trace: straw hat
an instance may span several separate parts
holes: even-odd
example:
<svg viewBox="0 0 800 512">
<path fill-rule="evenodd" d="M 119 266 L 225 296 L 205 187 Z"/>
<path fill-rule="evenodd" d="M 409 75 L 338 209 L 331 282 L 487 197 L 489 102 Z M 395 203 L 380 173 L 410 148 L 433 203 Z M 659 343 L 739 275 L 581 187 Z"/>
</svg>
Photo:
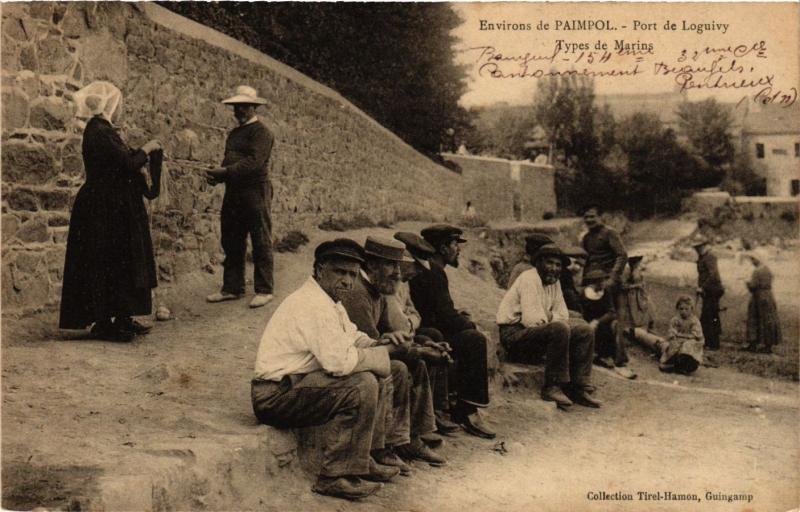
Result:
<svg viewBox="0 0 800 512">
<path fill-rule="evenodd" d="M 268 104 L 266 99 L 258 97 L 258 94 L 255 88 L 245 85 L 236 86 L 235 95 L 229 98 L 222 100 L 222 103 L 231 105 L 236 104 L 246 104 L 261 105 Z"/>
</svg>

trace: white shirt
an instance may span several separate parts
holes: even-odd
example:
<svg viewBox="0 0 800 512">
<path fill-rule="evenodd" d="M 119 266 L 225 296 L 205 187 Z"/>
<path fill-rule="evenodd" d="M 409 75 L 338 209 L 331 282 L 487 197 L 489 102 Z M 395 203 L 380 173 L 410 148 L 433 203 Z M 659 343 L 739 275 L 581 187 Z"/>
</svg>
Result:
<svg viewBox="0 0 800 512">
<path fill-rule="evenodd" d="M 496 317 L 496 322 L 500 325 L 521 323 L 526 327 L 532 327 L 558 321 L 568 322 L 569 314 L 558 280 L 553 285 L 544 286 L 536 269 L 534 268 L 521 273 L 506 293 L 501 302 Z"/>
<path fill-rule="evenodd" d="M 343 306 L 338 302 L 334 302 L 312 276 L 305 283 L 282 302 L 270 319 L 262 335 L 255 364 L 255 378 L 278 381 L 287 374 L 305 374 L 322 369 L 335 376 L 349 375 L 359 362 L 359 346 L 364 347 L 371 345 L 372 341 L 351 322 Z"/>
</svg>

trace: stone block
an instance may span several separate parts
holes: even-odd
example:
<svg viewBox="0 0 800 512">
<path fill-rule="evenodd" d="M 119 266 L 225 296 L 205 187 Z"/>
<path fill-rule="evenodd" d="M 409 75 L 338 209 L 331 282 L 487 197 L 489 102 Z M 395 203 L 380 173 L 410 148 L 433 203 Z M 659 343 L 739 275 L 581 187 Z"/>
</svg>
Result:
<svg viewBox="0 0 800 512">
<path fill-rule="evenodd" d="M 10 132 L 16 129 L 25 127 L 27 123 L 29 110 L 29 104 L 28 95 L 19 89 L 3 88 L 2 93 L 2 128 L 4 132 Z"/>
<path fill-rule="evenodd" d="M 51 2 L 31 2 L 29 5 L 29 12 L 32 17 L 44 20 L 51 21 L 53 14 L 53 6 Z"/>
<path fill-rule="evenodd" d="M 37 56 L 40 69 L 37 70 L 42 73 L 58 75 L 69 73 L 76 59 L 69 51 L 67 47 L 61 40 L 51 37 L 40 41 L 37 46 Z"/>
<path fill-rule="evenodd" d="M 30 110 L 30 123 L 32 127 L 39 128 L 46 130 L 60 131 L 65 129 L 72 120 L 74 115 L 74 104 L 66 101 L 63 97 L 43 97 L 33 101 Z"/>
<path fill-rule="evenodd" d="M 199 137 L 195 132 L 189 129 L 185 129 L 176 133 L 174 138 L 171 142 L 171 151 L 169 152 L 174 158 L 191 160 L 199 144 Z"/>
<path fill-rule="evenodd" d="M 102 80 L 107 80 L 120 86 L 125 83 L 128 78 L 127 50 L 123 43 L 106 32 L 101 32 L 82 39 L 83 43 L 83 50 L 80 60 L 83 66 L 84 76 L 87 81 Z"/>
<path fill-rule="evenodd" d="M 6 242 L 6 241 L 14 236 L 20 226 L 20 220 L 17 216 L 10 214 L 2 214 L 2 227 L 1 232 L 2 238 L 2 242 Z"/>
<path fill-rule="evenodd" d="M 2 33 L 18 41 L 29 41 L 33 35 L 30 28 L 24 19 L 24 18 L 17 16 L 7 16 L 2 23 Z"/>
<path fill-rule="evenodd" d="M 78 38 L 86 34 L 88 30 L 88 25 L 86 19 L 85 5 L 80 2 L 69 3 L 61 23 L 61 28 L 64 36 L 71 38 Z"/>
<path fill-rule="evenodd" d="M 31 190 L 23 188 L 17 188 L 4 195 L 7 203 L 10 209 L 20 211 L 38 211 L 39 208 L 36 194 Z"/>
<path fill-rule="evenodd" d="M 37 191 L 37 195 L 39 198 L 39 203 L 44 210 L 66 210 L 70 204 L 72 196 L 68 190 L 60 189 L 54 189 L 50 190 Z"/>
<path fill-rule="evenodd" d="M 58 227 L 56 228 L 51 228 L 53 242 L 57 244 L 66 244 L 68 237 L 68 227 Z"/>
<path fill-rule="evenodd" d="M 32 45 L 28 45 L 21 48 L 19 53 L 18 66 L 19 68 L 27 70 L 33 70 L 38 71 L 38 60 L 35 47 Z M 4 64 L 5 67 L 5 61 Z"/>
<path fill-rule="evenodd" d="M 45 263 L 52 281 L 55 282 L 61 282 L 63 278 L 63 270 L 65 261 L 66 247 L 62 246 L 60 247 L 56 247 L 49 250 L 45 253 Z"/>
<path fill-rule="evenodd" d="M 46 222 L 43 218 L 34 218 L 22 224 L 16 234 L 16 238 L 25 243 L 41 243 L 49 241 L 51 239 Z"/>
<path fill-rule="evenodd" d="M 70 218 L 69 214 L 63 213 L 53 213 L 48 218 L 48 227 L 64 227 L 69 225 Z"/>
<path fill-rule="evenodd" d="M 47 148 L 41 145 L 15 141 L 3 144 L 2 159 L 3 178 L 10 182 L 32 184 L 43 184 L 56 175 L 56 163 L 53 156 Z"/>
</svg>

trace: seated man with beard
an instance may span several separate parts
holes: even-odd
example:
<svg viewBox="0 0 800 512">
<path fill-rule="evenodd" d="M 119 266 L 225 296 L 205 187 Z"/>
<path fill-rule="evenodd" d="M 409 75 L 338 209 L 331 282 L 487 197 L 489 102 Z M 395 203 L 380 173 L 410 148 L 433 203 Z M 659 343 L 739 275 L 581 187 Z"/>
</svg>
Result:
<svg viewBox="0 0 800 512">
<path fill-rule="evenodd" d="M 555 401 L 561 410 L 566 410 L 573 402 L 589 407 L 599 408 L 601 403 L 590 396 L 592 359 L 594 348 L 594 337 L 591 329 L 582 321 L 571 320 L 562 293 L 559 278 L 562 269 L 568 265 L 569 260 L 555 244 L 548 244 L 541 247 L 533 258 L 534 268 L 523 272 L 507 291 L 500 304 L 496 318 L 500 331 L 500 339 L 508 354 L 510 360 L 525 363 L 533 362 L 545 355 L 545 382 L 540 394 L 544 400 Z"/>
<path fill-rule="evenodd" d="M 377 462 L 400 466 L 402 474 L 408 474 L 410 470 L 406 464 L 398 463 L 396 455 L 408 460 L 418 459 L 433 465 L 443 465 L 447 460 L 426 446 L 421 438 L 436 431 L 432 392 L 427 366 L 421 355 L 412 345 L 412 335 L 405 330 L 390 330 L 386 323 L 386 295 L 394 294 L 400 281 L 400 263 L 404 261 L 412 262 L 411 258 L 404 257 L 405 245 L 398 241 L 368 236 L 365 245 L 365 263 L 352 290 L 343 296 L 342 303 L 349 317 L 361 331 L 374 339 L 382 339 L 398 348 L 392 355 L 392 364 L 406 366 L 411 375 L 411 382 L 403 388 L 395 386 L 395 395 L 404 394 L 401 400 L 396 398 L 395 405 L 402 402 L 411 406 L 404 409 L 395 407 L 394 431 L 387 436 L 385 449 L 373 455 Z"/>
</svg>

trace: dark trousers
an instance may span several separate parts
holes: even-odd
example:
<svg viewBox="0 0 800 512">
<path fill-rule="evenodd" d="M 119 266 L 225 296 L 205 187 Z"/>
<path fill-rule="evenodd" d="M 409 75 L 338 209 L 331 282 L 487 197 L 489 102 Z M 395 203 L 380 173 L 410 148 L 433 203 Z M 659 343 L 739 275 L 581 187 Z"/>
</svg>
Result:
<svg viewBox="0 0 800 512">
<path fill-rule="evenodd" d="M 254 278 L 255 293 L 266 294 L 273 294 L 273 261 L 269 186 L 265 183 L 263 187 L 233 192 L 226 190 L 221 211 L 221 241 L 225 256 L 222 292 L 240 295 L 245 292 L 245 261 L 247 246 L 247 238 L 249 234 L 253 250 Z"/>
<path fill-rule="evenodd" d="M 409 405 L 410 427 L 410 435 L 412 439 L 421 435 L 432 433 L 436 430 L 434 408 L 433 393 L 427 363 L 420 359 L 404 360 L 410 374 Z"/>
<path fill-rule="evenodd" d="M 487 358 L 487 342 L 484 336 L 478 331 L 474 329 L 467 329 L 451 335 L 446 341 L 454 348 L 452 354 L 456 364 L 455 380 L 460 412 L 466 414 L 474 413 L 475 407 L 487 407 L 489 403 Z"/>
<path fill-rule="evenodd" d="M 719 349 L 720 345 L 721 323 L 719 314 L 720 306 L 720 297 L 708 297 L 704 295 L 702 299 L 702 306 L 700 320 L 705 341 L 704 346 L 710 349 Z"/>
<path fill-rule="evenodd" d="M 406 364 L 398 360 L 390 360 L 391 373 L 389 377 L 379 379 L 379 391 L 376 418 L 372 439 L 372 450 L 403 445 L 410 442 L 411 420 L 411 397 L 412 379 Z"/>
<path fill-rule="evenodd" d="M 500 340 L 507 352 L 509 360 L 528 364 L 539 362 L 544 354 L 545 364 L 545 386 L 564 384 L 571 384 L 578 387 L 588 386 L 591 382 L 591 372 L 594 349 L 594 335 L 592 330 L 584 320 L 570 317 L 569 323 L 555 322 L 533 327 L 526 327 L 521 324 L 500 325 Z"/>
<path fill-rule="evenodd" d="M 333 377 L 322 371 L 316 371 L 308 374 L 286 376 L 280 382 L 253 380 L 251 386 L 251 396 L 254 412 L 261 423 L 281 428 L 298 428 L 327 424 L 327 428 L 322 429 L 323 464 L 319 475 L 330 477 L 365 474 L 369 473 L 369 460 L 378 403 L 379 385 L 375 376 L 369 372 L 361 372 L 342 377 Z"/>
<path fill-rule="evenodd" d="M 443 361 L 437 364 L 427 363 L 428 370 L 433 397 L 433 406 L 435 411 L 447 411 L 450 409 L 449 400 L 449 363 Z M 444 341 L 443 335 L 439 330 L 432 328 L 420 328 L 416 330 L 415 343 L 422 344 L 427 339 L 437 342 Z"/>
</svg>

